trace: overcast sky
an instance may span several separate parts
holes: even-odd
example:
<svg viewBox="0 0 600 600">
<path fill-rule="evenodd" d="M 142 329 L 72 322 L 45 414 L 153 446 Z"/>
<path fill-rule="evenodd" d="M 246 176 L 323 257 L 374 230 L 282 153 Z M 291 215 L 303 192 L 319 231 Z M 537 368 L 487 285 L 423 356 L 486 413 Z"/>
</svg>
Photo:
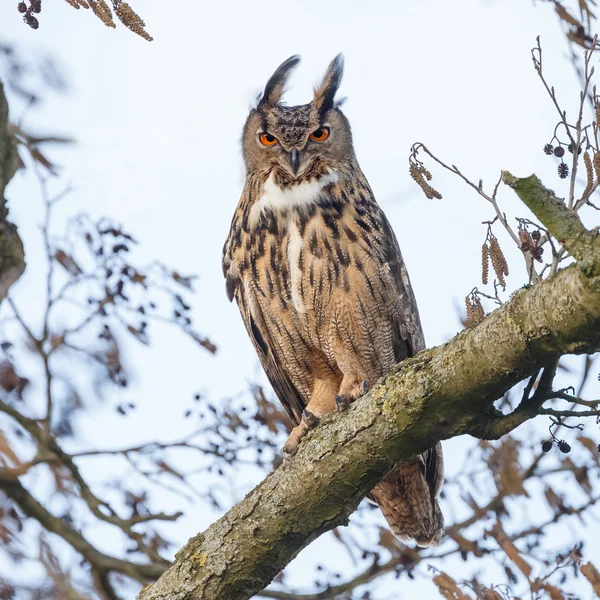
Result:
<svg viewBox="0 0 600 600">
<path fill-rule="evenodd" d="M 227 303 L 221 268 L 221 250 L 244 181 L 239 138 L 250 105 L 274 69 L 291 54 L 300 54 L 303 62 L 293 75 L 287 101 L 292 104 L 307 102 L 330 60 L 340 51 L 346 56 L 346 71 L 340 94 L 349 98 L 343 108 L 352 123 L 357 157 L 396 232 L 415 288 L 428 345 L 441 344 L 460 329 L 456 308 L 480 279 L 480 249 L 486 234 L 481 222 L 494 216 L 490 206 L 456 178 L 431 165 L 435 185 L 444 195 L 443 201 L 427 200 L 407 174 L 410 144 L 421 140 L 447 162 L 457 164 L 472 178 L 492 187 L 503 168 L 523 177 L 534 171 L 561 195 L 566 187 L 555 175 L 555 163 L 540 150 L 551 136 L 557 117 L 533 69 L 529 51 L 541 34 L 549 77 L 569 109 L 577 100 L 577 82 L 565 55 L 563 36 L 551 7 L 517 0 L 480 0 L 401 2 L 367 2 L 363 0 L 191 2 L 130 1 L 146 22 L 154 41 L 150 44 L 121 27 L 107 30 L 90 12 L 76 11 L 63 1 L 44 2 L 39 31 L 24 26 L 12 0 L 0 2 L 0 37 L 26 52 L 50 54 L 62 67 L 71 88 L 66 96 L 50 95 L 41 109 L 27 113 L 29 128 L 71 134 L 80 141 L 75 149 L 56 153 L 77 190 L 61 207 L 61 218 L 83 209 L 95 216 L 108 215 L 126 224 L 141 243 L 137 257 L 158 258 L 184 272 L 201 275 L 193 304 L 199 328 L 220 347 L 214 358 L 170 330 L 158 331 L 150 351 L 133 344 L 127 360 L 137 380 L 122 399 L 136 398 L 139 409 L 126 421 L 107 408 L 79 424 L 89 444 L 113 445 L 179 437 L 190 427 L 181 417 L 196 389 L 207 389 L 216 400 L 237 392 L 261 374 L 235 305 Z M 12 215 L 27 242 L 28 269 L 15 291 L 15 299 L 32 315 L 41 289 L 37 229 L 41 207 L 32 182 L 18 174 L 8 191 Z M 186 505 L 187 517 L 168 531 L 181 543 L 215 519 Z M 496 231 L 512 267 L 508 285 L 514 290 L 526 281 L 521 259 L 502 230 Z M 468 440 L 444 444 L 450 473 L 461 465 Z M 509 190 L 501 190 L 501 203 L 508 215 L 526 215 Z"/>
</svg>

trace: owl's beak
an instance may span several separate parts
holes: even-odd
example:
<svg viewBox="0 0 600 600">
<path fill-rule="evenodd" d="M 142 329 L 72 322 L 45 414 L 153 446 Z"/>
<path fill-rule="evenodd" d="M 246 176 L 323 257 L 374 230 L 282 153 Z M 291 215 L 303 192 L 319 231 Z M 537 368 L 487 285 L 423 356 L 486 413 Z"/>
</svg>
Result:
<svg viewBox="0 0 600 600">
<path fill-rule="evenodd" d="M 291 150 L 290 155 L 290 163 L 294 174 L 295 176 L 298 172 L 299 167 L 300 163 L 300 158 L 298 150 L 294 148 L 294 149 Z"/>
</svg>

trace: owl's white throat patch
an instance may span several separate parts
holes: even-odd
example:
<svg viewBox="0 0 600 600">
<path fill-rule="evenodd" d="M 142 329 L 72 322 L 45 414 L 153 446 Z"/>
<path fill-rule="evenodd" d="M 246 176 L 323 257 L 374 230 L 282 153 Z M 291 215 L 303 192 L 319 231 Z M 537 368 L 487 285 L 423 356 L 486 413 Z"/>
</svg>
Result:
<svg viewBox="0 0 600 600">
<path fill-rule="evenodd" d="M 252 208 L 249 217 L 250 226 L 255 226 L 259 220 L 264 211 L 269 209 L 275 213 L 275 214 L 295 208 L 298 209 L 307 208 L 312 204 L 316 202 L 322 189 L 328 185 L 335 183 L 339 180 L 339 175 L 335 170 L 317 179 L 302 182 L 286 188 L 282 188 L 275 183 L 272 173 L 265 182 L 262 195 Z"/>
</svg>

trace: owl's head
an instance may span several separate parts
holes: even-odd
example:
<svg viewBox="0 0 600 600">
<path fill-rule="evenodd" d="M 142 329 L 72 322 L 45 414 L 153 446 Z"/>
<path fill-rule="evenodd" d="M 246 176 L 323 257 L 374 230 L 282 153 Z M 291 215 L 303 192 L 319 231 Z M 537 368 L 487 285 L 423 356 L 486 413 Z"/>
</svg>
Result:
<svg viewBox="0 0 600 600">
<path fill-rule="evenodd" d="M 243 155 L 247 172 L 270 172 L 274 169 L 284 173 L 292 181 L 301 181 L 311 174 L 346 163 L 354 156 L 349 122 L 335 103 L 335 96 L 342 79 L 343 69 L 343 58 L 340 53 L 330 64 L 320 84 L 315 88 L 313 100 L 308 104 L 296 106 L 285 106 L 281 101 L 290 72 L 300 61 L 299 56 L 292 56 L 280 65 L 268 81 L 256 107 L 251 110 L 244 128 L 242 140 Z"/>
</svg>

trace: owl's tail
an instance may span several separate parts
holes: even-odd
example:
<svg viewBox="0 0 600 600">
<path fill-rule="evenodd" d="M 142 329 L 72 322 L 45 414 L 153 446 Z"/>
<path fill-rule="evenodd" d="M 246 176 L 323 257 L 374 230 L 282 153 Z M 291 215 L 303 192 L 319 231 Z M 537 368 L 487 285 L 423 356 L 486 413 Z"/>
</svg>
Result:
<svg viewBox="0 0 600 600">
<path fill-rule="evenodd" d="M 439 545 L 444 533 L 444 518 L 436 497 L 441 484 L 442 472 L 427 472 L 427 464 L 432 462 L 427 453 L 401 464 L 393 470 L 370 492 L 369 497 L 377 503 L 393 533 L 401 542 L 415 541 L 421 547 Z M 436 448 L 427 452 L 439 452 L 441 460 L 441 449 Z"/>
</svg>

